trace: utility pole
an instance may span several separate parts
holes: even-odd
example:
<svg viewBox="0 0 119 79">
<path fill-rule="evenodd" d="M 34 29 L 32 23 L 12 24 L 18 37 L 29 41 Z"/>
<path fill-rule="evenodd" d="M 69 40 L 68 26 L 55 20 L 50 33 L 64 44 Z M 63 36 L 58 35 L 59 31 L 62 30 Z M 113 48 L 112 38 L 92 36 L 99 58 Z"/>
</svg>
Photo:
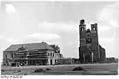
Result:
<svg viewBox="0 0 119 79">
<path fill-rule="evenodd" d="M 83 54 L 84 64 L 85 62 L 85 55 Z"/>
<path fill-rule="evenodd" d="M 91 54 L 92 58 L 92 63 L 93 61 L 93 51 Z"/>
</svg>

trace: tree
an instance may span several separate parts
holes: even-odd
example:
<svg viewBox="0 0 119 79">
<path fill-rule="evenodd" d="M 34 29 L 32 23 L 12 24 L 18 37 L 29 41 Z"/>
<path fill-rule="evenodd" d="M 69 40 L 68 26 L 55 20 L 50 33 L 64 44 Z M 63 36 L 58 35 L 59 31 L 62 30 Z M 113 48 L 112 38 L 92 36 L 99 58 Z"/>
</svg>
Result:
<svg viewBox="0 0 119 79">
<path fill-rule="evenodd" d="M 60 53 L 60 47 L 57 45 L 49 45 L 54 49 L 55 53 Z"/>
</svg>

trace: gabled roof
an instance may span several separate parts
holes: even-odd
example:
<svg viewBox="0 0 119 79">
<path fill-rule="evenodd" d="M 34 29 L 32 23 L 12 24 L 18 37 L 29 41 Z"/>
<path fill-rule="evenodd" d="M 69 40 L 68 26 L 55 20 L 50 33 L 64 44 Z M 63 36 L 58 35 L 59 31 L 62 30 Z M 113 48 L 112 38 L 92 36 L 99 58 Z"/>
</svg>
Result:
<svg viewBox="0 0 119 79">
<path fill-rule="evenodd" d="M 16 44 L 12 45 L 5 50 L 6 51 L 16 51 L 20 48 L 23 47 L 27 49 L 25 50 L 39 50 L 44 49 L 53 50 L 53 48 L 51 46 L 44 42 L 40 42 L 42 43 L 35 43 L 21 44 Z"/>
</svg>

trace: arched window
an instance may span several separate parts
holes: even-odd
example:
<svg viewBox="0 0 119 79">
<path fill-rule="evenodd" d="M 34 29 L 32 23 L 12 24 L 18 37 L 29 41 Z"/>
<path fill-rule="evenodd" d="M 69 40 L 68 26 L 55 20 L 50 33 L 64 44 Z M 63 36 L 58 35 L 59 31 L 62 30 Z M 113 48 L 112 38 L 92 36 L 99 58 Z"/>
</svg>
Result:
<svg viewBox="0 0 119 79">
<path fill-rule="evenodd" d="M 96 28 L 93 28 L 93 30 L 96 30 Z"/>
<path fill-rule="evenodd" d="M 81 31 L 85 30 L 83 29 L 85 28 L 81 27 Z"/>
</svg>

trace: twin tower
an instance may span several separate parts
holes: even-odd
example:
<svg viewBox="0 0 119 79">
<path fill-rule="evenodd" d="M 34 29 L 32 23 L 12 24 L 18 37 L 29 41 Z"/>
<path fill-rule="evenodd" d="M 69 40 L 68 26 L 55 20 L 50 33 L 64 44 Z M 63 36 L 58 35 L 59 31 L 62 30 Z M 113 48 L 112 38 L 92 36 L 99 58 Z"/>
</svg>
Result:
<svg viewBox="0 0 119 79">
<path fill-rule="evenodd" d="M 79 35 L 80 43 L 79 47 L 80 45 L 79 50 L 79 58 L 81 63 L 92 63 L 97 62 L 104 61 L 106 57 L 105 51 L 104 47 L 103 49 L 99 43 L 98 38 L 98 32 L 97 23 L 93 24 L 91 24 L 91 29 L 86 29 L 85 20 L 81 20 L 80 22 L 79 29 Z"/>
</svg>

